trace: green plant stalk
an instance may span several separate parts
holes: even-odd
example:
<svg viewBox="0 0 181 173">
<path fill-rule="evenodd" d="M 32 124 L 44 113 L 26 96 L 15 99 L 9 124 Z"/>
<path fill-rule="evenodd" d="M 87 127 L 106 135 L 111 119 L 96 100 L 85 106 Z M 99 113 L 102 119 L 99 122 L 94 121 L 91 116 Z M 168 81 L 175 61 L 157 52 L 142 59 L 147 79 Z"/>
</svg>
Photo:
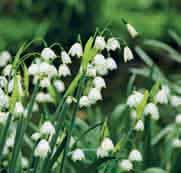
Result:
<svg viewBox="0 0 181 173">
<path fill-rule="evenodd" d="M 39 83 L 38 81 L 35 87 L 33 92 L 32 97 L 28 106 L 27 117 L 28 118 L 24 118 L 23 115 L 20 121 L 19 121 L 17 130 L 15 139 L 14 148 L 12 154 L 12 158 L 10 162 L 9 169 L 9 173 L 16 173 L 16 162 L 22 146 L 25 132 L 28 125 L 28 123 L 31 118 L 31 116 L 33 105 L 35 101 L 35 99 L 39 89 Z"/>
<path fill-rule="evenodd" d="M 151 143 L 151 120 L 149 115 L 147 116 L 145 116 L 144 123 L 145 128 L 144 132 L 143 141 L 144 142 L 143 147 L 144 147 L 143 150 L 144 150 L 143 153 L 143 165 L 144 169 L 149 168 L 151 165 L 152 158 Z"/>
<path fill-rule="evenodd" d="M 7 136 L 9 127 L 10 127 L 11 122 L 12 114 L 10 113 L 7 120 L 6 124 L 2 132 L 2 134 L 0 138 L 0 163 L 3 157 L 2 153 L 4 148 L 5 143 Z"/>
<path fill-rule="evenodd" d="M 66 143 L 65 148 L 63 154 L 61 165 L 60 169 L 60 173 L 63 173 L 64 163 L 66 158 L 67 152 L 68 154 L 68 149 L 72 133 L 75 123 L 76 115 L 77 110 L 78 112 L 79 105 L 79 101 L 82 94 L 84 85 L 85 78 L 84 75 L 81 79 L 80 83 L 78 87 L 76 96 L 77 102 L 78 103 L 74 104 L 72 116 L 72 118 L 68 134 Z"/>
</svg>

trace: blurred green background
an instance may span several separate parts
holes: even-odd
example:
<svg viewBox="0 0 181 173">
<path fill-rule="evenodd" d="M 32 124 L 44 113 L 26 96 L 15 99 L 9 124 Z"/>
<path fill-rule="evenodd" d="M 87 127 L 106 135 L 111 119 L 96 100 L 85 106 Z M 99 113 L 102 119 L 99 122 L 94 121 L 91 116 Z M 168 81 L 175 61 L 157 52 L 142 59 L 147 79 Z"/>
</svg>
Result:
<svg viewBox="0 0 181 173">
<path fill-rule="evenodd" d="M 15 50 L 19 44 L 26 40 L 32 40 L 33 38 L 42 37 L 50 44 L 54 42 L 60 42 L 65 45 L 69 45 L 76 39 L 78 34 L 80 33 L 84 41 L 89 35 L 94 33 L 97 27 L 103 29 L 108 25 L 114 35 L 124 37 L 125 29 L 121 20 L 122 17 L 126 19 L 137 28 L 138 31 L 148 38 L 158 38 L 163 40 L 167 40 L 167 34 L 168 28 L 173 29 L 179 33 L 181 26 L 180 20 L 181 14 L 180 15 L 181 1 L 179 0 L 0 0 L 0 50 L 6 49 Z"/>
</svg>

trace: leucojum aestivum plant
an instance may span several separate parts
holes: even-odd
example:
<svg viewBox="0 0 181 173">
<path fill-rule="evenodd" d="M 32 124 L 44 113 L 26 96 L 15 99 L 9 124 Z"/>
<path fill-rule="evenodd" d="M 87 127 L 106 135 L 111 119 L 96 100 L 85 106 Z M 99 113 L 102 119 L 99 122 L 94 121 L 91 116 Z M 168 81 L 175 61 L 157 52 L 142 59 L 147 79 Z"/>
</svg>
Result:
<svg viewBox="0 0 181 173">
<path fill-rule="evenodd" d="M 44 46 L 41 52 L 28 52 L 28 49 L 34 42 L 22 45 L 15 56 L 11 56 L 9 52 L 5 51 L 1 52 L 0 57 L 1 76 L 0 77 L 0 163 L 0 167 L 1 171 L 11 173 L 30 172 L 37 173 L 64 172 L 64 168 L 67 162 L 74 164 L 83 164 L 84 171 L 95 171 L 108 160 L 112 159 L 116 160 L 120 159 L 115 157 L 116 149 L 110 137 L 105 133 L 107 128 L 106 123 L 100 123 L 98 126 L 103 126 L 102 135 L 100 139 L 100 144 L 96 149 L 92 149 L 88 146 L 80 147 L 79 142 L 83 136 L 95 127 L 89 129 L 78 137 L 73 137 L 73 133 L 76 122 L 76 115 L 78 110 L 88 107 L 103 99 L 100 91 L 107 86 L 103 77 L 111 71 L 117 69 L 117 65 L 115 61 L 111 56 L 112 52 L 123 49 L 125 62 L 133 59 L 133 55 L 129 47 L 121 44 L 117 39 L 113 37 L 106 39 L 101 34 L 94 37 L 90 37 L 84 47 L 80 41 L 73 44 L 69 50 L 64 50 L 58 43 L 48 46 L 43 40 Z M 73 80 L 66 86 L 64 82 L 64 78 L 70 76 L 72 72 L 70 66 L 76 57 L 80 60 L 80 67 Z M 59 52 L 54 51 L 55 46 L 60 48 Z M 123 165 L 128 166 L 132 163 L 125 162 Z M 32 62 L 28 66 L 27 60 Z M 141 156 L 139 152 L 135 151 L 139 155 L 141 161 Z M 94 154 L 90 157 L 89 152 Z"/>
</svg>

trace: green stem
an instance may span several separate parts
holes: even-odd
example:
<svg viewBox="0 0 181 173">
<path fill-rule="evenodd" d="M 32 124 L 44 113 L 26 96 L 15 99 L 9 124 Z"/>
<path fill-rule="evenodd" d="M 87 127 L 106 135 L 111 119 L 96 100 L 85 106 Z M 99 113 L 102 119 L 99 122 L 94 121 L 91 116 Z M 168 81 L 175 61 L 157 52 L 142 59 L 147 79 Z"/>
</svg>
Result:
<svg viewBox="0 0 181 173">
<path fill-rule="evenodd" d="M 83 91 L 83 87 L 85 79 L 85 77 L 82 77 L 82 78 L 78 87 L 76 96 L 77 102 L 78 103 L 74 104 L 73 112 L 72 114 L 72 118 L 68 134 L 66 143 L 64 151 L 62 160 L 60 169 L 60 173 L 63 173 L 64 164 L 65 162 L 66 156 L 68 152 L 70 140 L 72 135 L 72 132 L 75 124 L 76 114 L 77 110 L 78 112 L 79 105 L 79 101 Z"/>
<path fill-rule="evenodd" d="M 144 146 L 143 144 L 144 148 L 143 159 L 144 163 L 143 165 L 145 169 L 150 167 L 151 165 L 152 156 L 151 145 L 151 121 L 150 116 L 146 116 L 144 122 L 145 127 L 144 134 Z"/>
<path fill-rule="evenodd" d="M 33 105 L 35 101 L 35 99 L 39 89 L 39 82 L 38 82 L 35 87 L 33 92 L 32 97 L 28 106 L 27 115 L 27 117 L 23 117 L 23 114 L 21 118 L 22 119 L 18 122 L 18 126 L 17 128 L 15 140 L 14 147 L 12 154 L 12 158 L 10 162 L 9 169 L 9 173 L 16 173 L 16 164 L 18 156 L 22 147 L 24 136 L 26 129 L 28 125 L 28 123 L 31 118 L 31 116 Z"/>
</svg>

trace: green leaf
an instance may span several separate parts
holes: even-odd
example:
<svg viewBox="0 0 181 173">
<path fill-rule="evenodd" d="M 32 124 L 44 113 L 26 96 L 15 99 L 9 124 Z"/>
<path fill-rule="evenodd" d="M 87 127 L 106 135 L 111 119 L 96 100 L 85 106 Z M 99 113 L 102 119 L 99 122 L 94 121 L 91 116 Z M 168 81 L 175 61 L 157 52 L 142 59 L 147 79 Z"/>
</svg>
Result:
<svg viewBox="0 0 181 173">
<path fill-rule="evenodd" d="M 51 96 L 52 97 L 54 102 L 56 103 L 57 101 L 57 93 L 55 89 L 51 84 L 49 87 L 48 85 L 48 91 Z"/>
<path fill-rule="evenodd" d="M 159 90 L 160 86 L 160 81 L 158 80 L 152 88 L 150 92 L 150 97 L 153 102 L 155 102 L 154 98 L 155 98 L 156 95 Z"/>
<path fill-rule="evenodd" d="M 146 170 L 145 169 L 144 173 L 166 173 L 166 171 L 160 168 L 150 168 Z"/>
<path fill-rule="evenodd" d="M 136 109 L 137 115 L 137 119 L 141 119 L 145 106 L 146 106 L 149 95 L 149 92 L 146 90 L 144 94 L 143 98 L 141 102 L 137 107 Z"/>
<path fill-rule="evenodd" d="M 109 132 L 108 124 L 107 123 L 108 119 L 106 117 L 106 120 L 104 122 L 101 133 L 100 139 L 101 141 L 106 137 L 108 137 L 110 133 Z"/>
<path fill-rule="evenodd" d="M 23 64 L 24 80 L 24 86 L 26 95 L 29 95 L 29 79 L 28 70 L 25 64 Z"/>
</svg>

